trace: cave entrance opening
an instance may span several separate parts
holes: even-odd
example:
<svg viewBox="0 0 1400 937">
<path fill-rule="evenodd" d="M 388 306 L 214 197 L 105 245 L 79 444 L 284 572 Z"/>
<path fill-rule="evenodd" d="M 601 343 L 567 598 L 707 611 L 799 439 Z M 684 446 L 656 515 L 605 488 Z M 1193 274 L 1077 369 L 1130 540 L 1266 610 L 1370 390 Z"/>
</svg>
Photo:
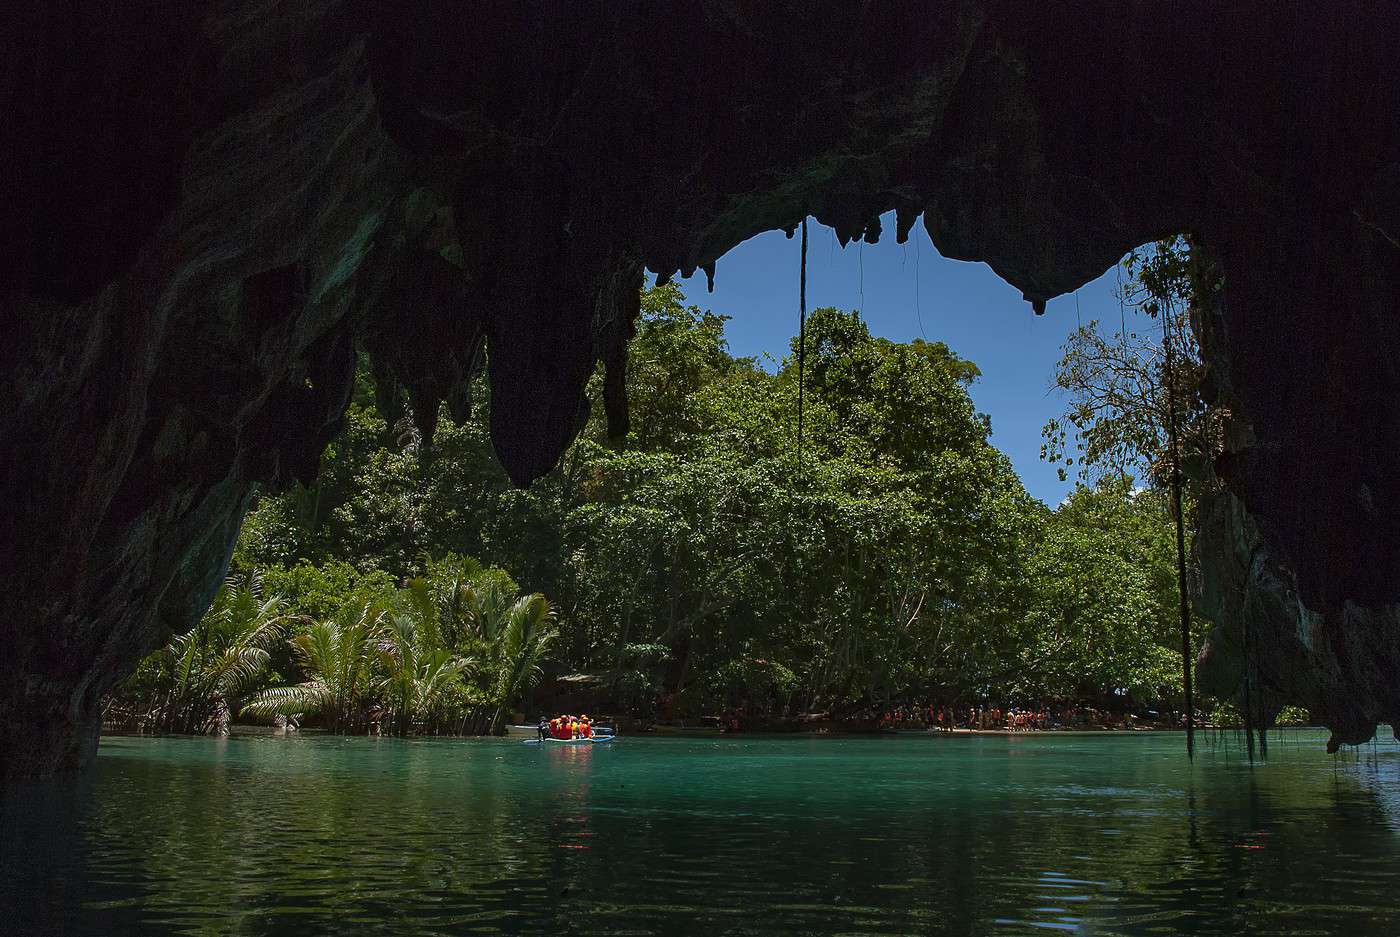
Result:
<svg viewBox="0 0 1400 937">
<path fill-rule="evenodd" d="M 1011 457 L 1027 489 L 1049 505 L 1065 504 L 1076 485 L 1114 471 L 1163 488 L 1175 530 L 1174 570 L 1188 754 L 1193 754 L 1194 696 L 1191 689 L 1194 654 L 1188 586 L 1187 505 L 1183 507 L 1180 435 L 1190 414 L 1202 411 L 1192 383 L 1200 375 L 1200 355 L 1189 322 L 1190 248 L 1181 236 L 1141 245 L 1097 279 L 1031 315 L 1031 306 L 987 265 L 942 258 L 921 225 L 914 226 L 907 240 L 838 242 L 835 231 L 804 218 L 799 244 L 769 232 L 744 241 L 707 270 L 708 294 L 699 301 L 731 318 L 729 333 L 737 354 L 752 354 L 771 368 L 782 367 L 787 342 L 782 311 L 784 278 L 773 276 L 795 252 L 799 277 L 799 336 L 790 352 L 799 360 L 797 443 L 800 462 L 802 442 L 802 366 L 810 275 L 812 308 L 835 304 L 859 313 L 873 335 L 893 341 L 946 341 L 956 354 L 970 347 L 981 374 L 971 393 L 990 418 L 994 443 Z M 1058 458 L 1046 459 L 1045 428 L 1065 424 L 1066 410 L 1084 421 L 1099 418 L 1124 425 L 1152 412 L 1154 453 L 1135 453 L 1118 426 L 1120 454 L 1088 453 L 1098 463 L 1087 471 L 1064 470 L 1085 461 L 1085 447 L 1061 437 Z M 871 231 L 894 230 L 898 219 L 889 211 Z M 818 232 L 813 244 L 828 246 L 809 255 L 808 224 Z M 1075 442 L 1097 429 L 1080 425 Z"/>
</svg>

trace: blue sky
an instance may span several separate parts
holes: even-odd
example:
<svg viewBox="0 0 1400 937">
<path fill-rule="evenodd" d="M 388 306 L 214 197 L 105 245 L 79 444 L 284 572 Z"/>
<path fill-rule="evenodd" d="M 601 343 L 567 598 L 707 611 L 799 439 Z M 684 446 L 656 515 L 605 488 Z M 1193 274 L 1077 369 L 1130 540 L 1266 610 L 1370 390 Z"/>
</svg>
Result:
<svg viewBox="0 0 1400 937">
<path fill-rule="evenodd" d="M 984 264 L 952 261 L 937 254 L 921 224 L 916 224 L 906 245 L 895 244 L 892 213 L 882 220 L 885 234 L 879 243 L 839 246 L 832 231 L 809 220 L 808 309 L 823 306 L 861 310 L 873 333 L 901 342 L 917 337 L 944 341 L 955 353 L 976 363 L 983 375 L 971 390 L 977 408 L 991 417 L 994 444 L 1011 458 L 1029 493 L 1054 507 L 1074 486 L 1058 480 L 1054 467 L 1040 460 L 1041 429 L 1047 419 L 1062 414 L 1065 400 L 1048 386 L 1064 340 L 1076 326 L 1076 293 L 1050 301 L 1045 315 L 1037 318 L 1018 292 Z M 717 263 L 714 293 L 707 293 L 703 271 L 680 282 L 690 303 L 733 317 L 726 330 L 733 355 L 783 354 L 797 328 L 800 233 L 789 240 L 778 230 L 754 237 L 730 251 Z M 1120 313 L 1114 269 L 1077 292 L 1078 313 L 1085 322 L 1098 318 L 1111 332 L 1118 330 Z M 1129 308 L 1128 326 L 1141 325 Z"/>
</svg>

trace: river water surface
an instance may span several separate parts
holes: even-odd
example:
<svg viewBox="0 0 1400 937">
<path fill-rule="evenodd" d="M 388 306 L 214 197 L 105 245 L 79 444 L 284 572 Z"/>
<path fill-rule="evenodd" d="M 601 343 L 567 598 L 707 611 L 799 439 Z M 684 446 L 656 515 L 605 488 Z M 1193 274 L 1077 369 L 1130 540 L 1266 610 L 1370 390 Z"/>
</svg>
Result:
<svg viewBox="0 0 1400 937">
<path fill-rule="evenodd" d="M 413 740 L 317 737 L 104 738 L 95 770 L 84 781 L 19 791 L 0 813 L 0 934 L 361 934 L 366 933 L 688 935 L 1097 934 L 1400 934 L 1400 753 L 1393 744 L 1333 758 L 1322 752 L 1323 734 L 1301 733 L 1273 740 L 1268 764 L 1250 768 L 1234 741 L 1204 748 L 1189 767 L 1180 736 L 1163 734 L 988 737 L 623 739 L 605 749 L 525 746 L 514 740 Z"/>
</svg>

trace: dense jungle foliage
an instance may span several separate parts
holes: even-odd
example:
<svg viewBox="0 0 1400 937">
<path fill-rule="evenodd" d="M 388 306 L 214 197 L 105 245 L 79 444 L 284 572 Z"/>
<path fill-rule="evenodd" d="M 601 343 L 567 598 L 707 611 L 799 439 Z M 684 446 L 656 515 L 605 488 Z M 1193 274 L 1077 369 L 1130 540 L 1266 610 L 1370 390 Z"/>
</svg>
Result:
<svg viewBox="0 0 1400 937">
<path fill-rule="evenodd" d="M 797 348 L 779 362 L 732 357 L 724 339 L 725 318 L 688 304 L 676 284 L 646 289 L 627 376 L 632 430 L 625 443 L 611 444 L 596 413 L 556 469 L 526 491 L 511 487 L 491 451 L 487 383 L 476 382 L 472 417 L 460 426 L 443 416 L 431 445 L 421 440 L 403 399 L 388 399 L 363 365 L 343 431 L 327 450 L 315 485 L 261 498 L 242 529 L 230 582 L 200 626 L 149 659 L 113 706 L 157 728 L 215 732 L 232 717 L 307 714 L 344 731 L 379 721 L 387 730 L 490 731 L 539 677 L 587 673 L 619 714 L 690 717 L 738 705 L 769 716 L 820 711 L 838 714 L 915 699 L 950 705 L 1118 700 L 1178 705 L 1181 683 L 1172 520 L 1149 453 L 1140 483 L 1118 437 L 1133 431 L 1131 413 L 1110 426 L 1071 408 L 1070 419 L 1117 459 L 1053 510 L 1027 495 L 968 394 L 980 371 L 940 342 L 899 343 L 872 336 L 858 313 L 818 308 L 806 323 L 804 442 L 797 457 Z M 1066 347 L 1066 368 L 1081 361 L 1094 333 L 1081 329 Z"/>
</svg>

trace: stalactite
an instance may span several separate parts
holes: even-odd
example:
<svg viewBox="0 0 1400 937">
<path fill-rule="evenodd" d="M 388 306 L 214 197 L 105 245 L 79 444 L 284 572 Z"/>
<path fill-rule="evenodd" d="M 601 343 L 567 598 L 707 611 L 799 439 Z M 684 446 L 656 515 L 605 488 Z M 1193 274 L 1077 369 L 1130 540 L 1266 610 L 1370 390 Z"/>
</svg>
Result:
<svg viewBox="0 0 1400 937">
<path fill-rule="evenodd" d="M 911 230 L 921 215 L 921 210 L 907 207 L 898 207 L 896 211 L 896 243 L 901 244 L 906 243 Z"/>
</svg>

